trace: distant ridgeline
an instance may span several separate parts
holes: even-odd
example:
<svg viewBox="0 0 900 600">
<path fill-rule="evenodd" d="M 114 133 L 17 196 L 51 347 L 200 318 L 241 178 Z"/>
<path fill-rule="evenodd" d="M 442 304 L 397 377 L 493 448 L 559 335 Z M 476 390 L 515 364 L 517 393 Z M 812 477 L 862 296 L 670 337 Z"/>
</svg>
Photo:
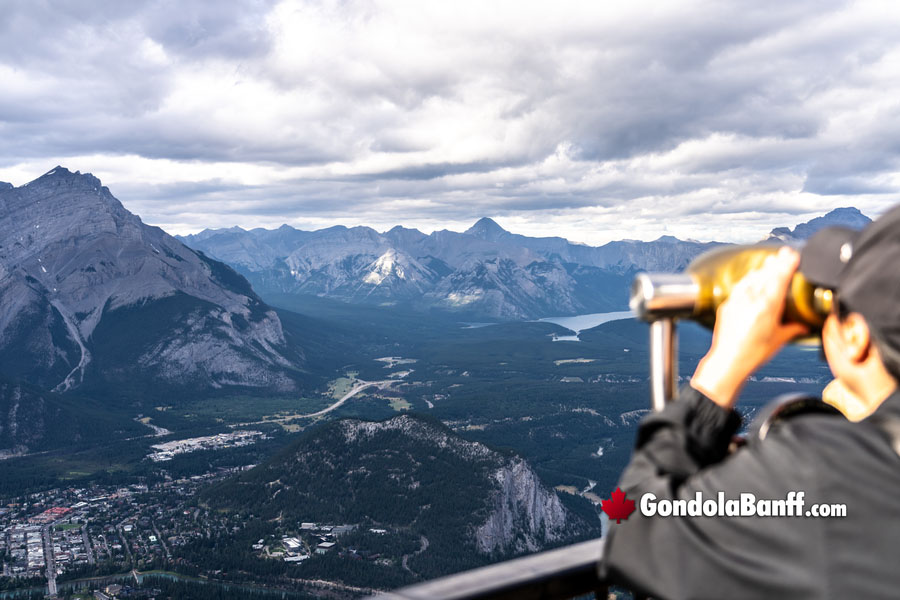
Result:
<svg viewBox="0 0 900 600">
<path fill-rule="evenodd" d="M 244 512 L 267 521 L 277 519 L 279 523 L 328 522 L 402 530 L 426 538 L 427 550 L 410 559 L 409 567 L 418 574 L 430 577 L 482 564 L 491 559 L 600 535 L 600 520 L 586 499 L 560 496 L 544 485 L 522 457 L 493 450 L 480 443 L 466 441 L 436 420 L 404 414 L 380 423 L 346 419 L 331 422 L 308 432 L 274 458 L 244 474 L 206 490 L 201 499 L 213 508 Z"/>
<path fill-rule="evenodd" d="M 620 310 L 627 307 L 627 289 L 634 271 L 644 268 L 667 271 L 681 269 L 692 257 L 715 244 L 684 242 L 666 236 L 654 242 L 621 241 L 598 248 L 573 244 L 561 238 L 531 238 L 507 232 L 490 219 L 484 218 L 464 233 L 443 230 L 426 235 L 416 230 L 396 227 L 382 235 L 369 227 L 333 227 L 311 233 L 284 226 L 276 230 L 210 230 L 181 238 L 185 243 L 231 265 L 248 278 L 259 293 L 266 297 L 280 293 L 318 295 L 355 303 L 395 303 L 422 310 L 434 308 L 494 319 L 527 319 L 553 315 Z"/>
<path fill-rule="evenodd" d="M 368 227 L 333 227 L 313 232 L 301 231 L 285 225 L 276 230 L 232 228 L 206 231 L 179 238 L 190 246 L 231 265 L 246 276 L 264 298 L 285 294 L 318 295 L 354 303 L 399 304 L 419 309 L 444 309 L 482 318 L 503 319 L 528 319 L 548 316 L 622 310 L 627 308 L 627 290 L 634 273 L 639 270 L 673 272 L 681 270 L 697 255 L 721 243 L 685 241 L 666 235 L 652 242 L 623 240 L 596 247 L 574 244 L 560 237 L 534 238 L 507 232 L 492 220 L 485 217 L 464 233 L 441 230 L 428 235 L 398 226 L 382 234 Z M 827 225 L 842 224 L 858 228 L 870 220 L 854 208 L 842 208 L 790 230 L 786 227 L 774 229 L 770 237 L 794 242 Z"/>
</svg>

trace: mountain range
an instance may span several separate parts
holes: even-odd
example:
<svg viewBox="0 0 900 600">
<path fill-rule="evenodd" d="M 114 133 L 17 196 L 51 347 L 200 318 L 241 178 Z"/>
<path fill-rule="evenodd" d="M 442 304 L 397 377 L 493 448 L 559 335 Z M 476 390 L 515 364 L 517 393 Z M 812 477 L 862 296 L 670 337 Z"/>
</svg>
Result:
<svg viewBox="0 0 900 600">
<path fill-rule="evenodd" d="M 683 268 L 694 256 L 720 243 L 685 241 L 666 236 L 650 242 L 623 240 L 596 247 L 572 243 L 560 237 L 533 238 L 508 232 L 491 219 L 483 218 L 465 232 L 438 231 L 428 234 L 398 226 L 382 234 L 368 227 L 333 227 L 308 233 L 285 225 L 275 230 L 230 228 L 176 238 L 130 214 L 96 177 L 58 167 L 22 187 L 0 186 L 0 375 L 61 393 L 81 386 L 151 382 L 183 388 L 242 387 L 281 391 L 295 389 L 307 362 L 303 336 L 285 329 L 282 318 L 262 299 L 286 294 L 322 296 L 343 301 L 456 312 L 461 316 L 509 320 L 625 309 L 631 276 L 638 270 L 673 271 Z M 797 227 L 773 229 L 770 238 L 796 242 L 824 225 L 841 224 L 860 227 L 870 220 L 854 208 L 842 208 Z"/>
<path fill-rule="evenodd" d="M 532 238 L 507 232 L 492 220 L 484 217 L 463 233 L 442 230 L 426 235 L 417 230 L 396 227 L 382 234 L 368 227 L 335 227 L 312 232 L 299 231 L 286 225 L 276 230 L 254 229 L 209 230 L 180 238 L 185 244 L 231 265 L 245 276 L 263 297 L 279 293 L 320 295 L 353 303 L 404 304 L 420 310 L 440 309 L 472 316 L 511 320 L 624 309 L 628 302 L 625 291 L 636 269 L 677 270 L 684 267 L 692 257 L 714 245 L 663 237 L 653 242 L 619 241 L 597 248 L 570 243 L 562 238 Z"/>
<path fill-rule="evenodd" d="M 440 230 L 429 234 L 397 226 L 382 234 L 368 227 L 333 227 L 308 233 L 285 225 L 275 230 L 233 228 L 206 231 L 180 238 L 185 244 L 227 263 L 246 276 L 264 298 L 281 294 L 318 295 L 353 303 L 403 304 L 419 310 L 436 309 L 452 311 L 475 318 L 509 320 L 627 309 L 627 290 L 635 271 L 675 272 L 683 269 L 696 255 L 723 243 L 686 241 L 668 235 L 649 242 L 630 240 L 616 241 L 597 247 L 573 243 L 559 237 L 528 237 L 506 231 L 490 218 L 482 218 L 464 233 Z M 785 227 L 773 230 L 768 238 L 796 244 L 824 226 L 838 224 L 859 228 L 871 220 L 854 208 L 840 208 L 791 230 Z"/>
</svg>

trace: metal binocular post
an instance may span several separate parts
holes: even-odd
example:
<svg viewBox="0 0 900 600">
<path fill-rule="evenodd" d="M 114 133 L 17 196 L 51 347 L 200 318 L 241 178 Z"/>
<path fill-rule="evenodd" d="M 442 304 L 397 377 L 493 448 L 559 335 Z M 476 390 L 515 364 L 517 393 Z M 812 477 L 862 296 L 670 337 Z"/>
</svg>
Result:
<svg viewBox="0 0 900 600">
<path fill-rule="evenodd" d="M 677 319 L 691 316 L 698 293 L 699 287 L 692 277 L 686 274 L 640 273 L 634 278 L 629 305 L 636 317 L 650 323 L 650 343 L 649 348 L 650 366 L 651 406 L 654 411 L 660 411 L 674 398 L 677 390 L 678 374 Z"/>
</svg>

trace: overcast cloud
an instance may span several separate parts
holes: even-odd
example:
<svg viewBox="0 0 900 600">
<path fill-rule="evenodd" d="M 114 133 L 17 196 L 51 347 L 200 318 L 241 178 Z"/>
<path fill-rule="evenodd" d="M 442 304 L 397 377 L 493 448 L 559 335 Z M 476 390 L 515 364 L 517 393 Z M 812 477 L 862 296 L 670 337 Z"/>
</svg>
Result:
<svg viewBox="0 0 900 600">
<path fill-rule="evenodd" d="M 795 224 L 839 206 L 856 206 L 874 218 L 900 198 L 900 6 L 891 1 L 606 2 L 311 2 L 167 0 L 154 2 L 14 0 L 5 4 L 0 29 L 0 179 L 20 186 L 58 164 L 97 175 L 130 210 L 176 234 L 210 227 L 291 225 L 308 229 L 338 224 L 463 229 L 482 216 L 491 216 L 508 229 L 530 235 L 559 235 L 594 245 L 620 238 L 653 239 L 664 233 L 705 240 L 755 241 L 775 226 Z"/>
</svg>

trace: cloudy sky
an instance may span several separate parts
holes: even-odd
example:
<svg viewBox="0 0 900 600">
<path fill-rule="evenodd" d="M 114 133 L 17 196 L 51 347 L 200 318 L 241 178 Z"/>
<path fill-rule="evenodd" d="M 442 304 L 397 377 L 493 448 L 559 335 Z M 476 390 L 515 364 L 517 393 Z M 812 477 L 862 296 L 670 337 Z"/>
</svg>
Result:
<svg viewBox="0 0 900 600">
<path fill-rule="evenodd" d="M 0 180 L 21 185 L 58 165 L 96 174 L 130 210 L 176 234 L 212 227 L 370 225 L 381 231 L 397 224 L 423 229 L 465 229 L 480 216 L 490 216 L 511 231 L 534 235 L 560 235 L 593 245 L 620 238 L 653 239 L 664 233 L 704 240 L 754 241 L 777 225 L 792 225 L 836 207 L 854 205 L 873 217 L 900 200 L 900 6 L 897 2 L 774 1 L 582 2 L 478 1 L 343 2 L 166 0 L 155 2 L 6 0 L 0 27 Z"/>
</svg>

